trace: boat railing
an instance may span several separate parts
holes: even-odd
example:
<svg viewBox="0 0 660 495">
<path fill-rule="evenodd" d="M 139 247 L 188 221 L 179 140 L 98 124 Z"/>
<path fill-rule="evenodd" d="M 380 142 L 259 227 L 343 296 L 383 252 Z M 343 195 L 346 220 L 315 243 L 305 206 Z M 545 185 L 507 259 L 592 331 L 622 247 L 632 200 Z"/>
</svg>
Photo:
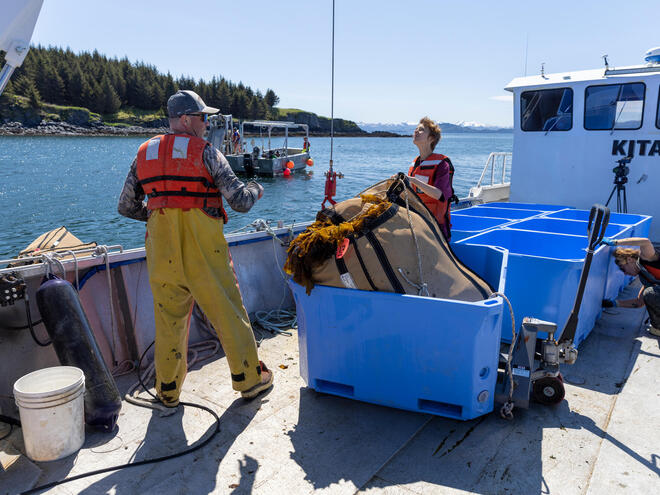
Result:
<svg viewBox="0 0 660 495">
<path fill-rule="evenodd" d="M 458 203 L 452 206 L 452 210 L 457 210 L 470 207 L 474 205 L 497 201 L 504 201 L 508 200 L 510 189 L 510 180 L 507 182 L 507 170 L 510 166 L 512 156 L 512 152 L 491 152 L 486 161 L 484 168 L 476 185 L 470 188 L 468 196 L 461 198 Z"/>
<path fill-rule="evenodd" d="M 67 266 L 73 265 L 76 273 L 80 270 L 104 263 L 109 263 L 111 258 L 127 255 L 129 250 L 125 250 L 121 245 L 99 245 L 89 248 L 76 250 L 64 249 L 26 256 L 0 260 L 0 275 L 18 270 L 24 273 L 61 273 L 62 277 L 66 279 Z"/>
<path fill-rule="evenodd" d="M 507 183 L 506 179 L 507 165 L 511 162 L 512 154 L 511 152 L 491 152 L 487 160 L 476 187 L 503 185 Z M 484 179 L 488 176 L 486 175 L 490 168 L 490 184 L 484 184 Z M 496 176 L 495 172 L 497 167 L 501 167 L 501 175 L 499 169 L 497 175 L 499 182 L 496 182 Z"/>
</svg>

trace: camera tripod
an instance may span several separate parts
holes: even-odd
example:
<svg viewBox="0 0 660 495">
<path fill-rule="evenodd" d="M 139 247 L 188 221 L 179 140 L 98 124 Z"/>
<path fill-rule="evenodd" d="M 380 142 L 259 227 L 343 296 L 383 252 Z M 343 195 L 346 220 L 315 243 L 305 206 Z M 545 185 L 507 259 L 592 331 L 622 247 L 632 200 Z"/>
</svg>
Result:
<svg viewBox="0 0 660 495">
<path fill-rule="evenodd" d="M 632 157 L 626 157 L 617 161 L 618 165 L 612 169 L 615 175 L 614 180 L 614 186 L 609 196 L 605 206 L 608 206 L 615 192 L 617 195 L 617 204 L 616 213 L 627 213 L 627 202 L 626 189 L 625 185 L 628 181 L 629 167 L 625 166 L 632 160 Z"/>
</svg>

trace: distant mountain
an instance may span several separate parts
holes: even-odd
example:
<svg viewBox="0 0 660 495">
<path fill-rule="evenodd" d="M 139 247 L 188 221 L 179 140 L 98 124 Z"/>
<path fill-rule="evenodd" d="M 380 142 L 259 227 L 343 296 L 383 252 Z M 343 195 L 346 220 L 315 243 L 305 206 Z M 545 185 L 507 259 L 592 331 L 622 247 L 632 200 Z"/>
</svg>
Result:
<svg viewBox="0 0 660 495">
<path fill-rule="evenodd" d="M 443 132 L 450 133 L 489 132 L 511 132 L 513 128 L 505 127 L 492 126 L 476 122 L 461 121 L 455 124 L 444 122 L 437 122 Z M 363 130 L 369 132 L 376 132 L 381 131 L 390 132 L 402 135 L 412 135 L 418 123 L 400 122 L 402 123 L 375 123 L 357 122 L 358 126 Z"/>
</svg>

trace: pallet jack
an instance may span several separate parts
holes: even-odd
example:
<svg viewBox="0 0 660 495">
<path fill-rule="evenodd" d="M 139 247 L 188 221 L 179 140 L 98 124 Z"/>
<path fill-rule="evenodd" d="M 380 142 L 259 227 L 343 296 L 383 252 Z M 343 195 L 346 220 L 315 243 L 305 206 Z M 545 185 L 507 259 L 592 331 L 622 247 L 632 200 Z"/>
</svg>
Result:
<svg viewBox="0 0 660 495">
<path fill-rule="evenodd" d="M 495 397 L 495 402 L 503 405 L 500 412 L 503 417 L 511 420 L 513 407 L 528 408 L 532 397 L 537 402 L 547 405 L 559 404 L 566 394 L 560 369 L 560 364 L 573 364 L 577 361 L 578 351 L 573 344 L 578 322 L 578 317 L 594 253 L 601 243 L 609 221 L 610 211 L 607 207 L 597 204 L 591 208 L 588 225 L 588 241 L 587 252 L 581 274 L 573 308 L 562 332 L 556 341 L 557 323 L 524 316 L 519 332 L 512 339 L 511 344 L 502 344 L 506 351 L 500 354 L 500 359 Z M 537 332 L 547 332 L 547 338 L 540 340 Z"/>
</svg>

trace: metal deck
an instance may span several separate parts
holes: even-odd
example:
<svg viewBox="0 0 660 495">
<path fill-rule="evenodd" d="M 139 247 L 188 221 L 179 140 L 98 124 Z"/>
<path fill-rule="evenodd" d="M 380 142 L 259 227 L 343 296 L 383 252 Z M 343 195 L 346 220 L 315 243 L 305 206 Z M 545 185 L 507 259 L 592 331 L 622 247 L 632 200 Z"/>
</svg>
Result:
<svg viewBox="0 0 660 495">
<path fill-rule="evenodd" d="M 306 387 L 298 373 L 298 347 L 296 337 L 277 336 L 262 341 L 259 355 L 275 372 L 275 387 L 260 399 L 246 403 L 231 388 L 225 357 L 220 357 L 192 369 L 184 385 L 183 400 L 204 403 L 221 415 L 221 432 L 204 449 L 170 461 L 113 472 L 61 485 L 44 493 L 61 494 L 142 493 L 193 494 L 219 493 L 304 494 L 317 491 L 335 494 L 372 493 L 401 494 L 476 493 L 555 494 L 660 493 L 660 433 L 658 377 L 660 373 L 660 340 L 644 331 L 645 310 L 619 309 L 604 315 L 581 347 L 577 365 L 563 367 L 566 380 L 566 400 L 554 408 L 533 404 L 529 410 L 514 410 L 515 419 L 509 423 L 493 413 L 468 423 L 397 410 L 316 393 Z M 85 446 L 77 455 L 52 463 L 33 463 L 23 455 L 5 472 L 0 471 L 0 493 L 16 493 L 46 482 L 100 468 L 171 453 L 211 432 L 212 418 L 202 410 L 181 409 L 173 416 L 162 418 L 158 413 L 124 403 L 118 429 L 111 436 L 88 431 Z M 0 451 L 23 448 L 20 430 L 15 429 L 8 441 L 0 442 Z M 118 379 L 123 392 L 135 381 L 132 375 Z M 638 289 L 628 286 L 627 292 L 634 295 Z"/>
</svg>

